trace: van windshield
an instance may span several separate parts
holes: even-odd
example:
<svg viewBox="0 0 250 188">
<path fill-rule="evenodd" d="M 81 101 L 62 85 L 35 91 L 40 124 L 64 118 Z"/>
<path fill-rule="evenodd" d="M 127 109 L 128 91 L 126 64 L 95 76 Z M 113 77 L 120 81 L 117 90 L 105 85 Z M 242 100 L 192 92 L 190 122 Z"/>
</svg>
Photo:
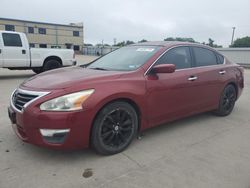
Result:
<svg viewBox="0 0 250 188">
<path fill-rule="evenodd" d="M 123 47 L 112 52 L 98 59 L 86 67 L 90 69 L 104 70 L 125 71 L 130 71 L 135 70 L 141 66 L 145 63 L 158 51 L 160 47 L 158 46 L 131 46 L 127 47 Z"/>
</svg>

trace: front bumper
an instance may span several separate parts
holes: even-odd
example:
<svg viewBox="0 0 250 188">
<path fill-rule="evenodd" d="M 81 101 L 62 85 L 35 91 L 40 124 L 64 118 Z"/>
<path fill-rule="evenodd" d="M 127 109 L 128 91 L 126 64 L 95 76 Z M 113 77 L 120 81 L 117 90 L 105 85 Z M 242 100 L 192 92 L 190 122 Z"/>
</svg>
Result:
<svg viewBox="0 0 250 188">
<path fill-rule="evenodd" d="M 58 149 L 63 149 L 63 150 L 87 148 L 89 145 L 89 138 L 91 127 L 92 117 L 91 111 L 64 112 L 47 112 L 41 111 L 37 108 L 28 107 L 21 112 L 16 111 L 11 105 L 8 109 L 9 117 L 12 123 L 12 127 L 16 134 L 22 141 L 39 146 Z"/>
</svg>

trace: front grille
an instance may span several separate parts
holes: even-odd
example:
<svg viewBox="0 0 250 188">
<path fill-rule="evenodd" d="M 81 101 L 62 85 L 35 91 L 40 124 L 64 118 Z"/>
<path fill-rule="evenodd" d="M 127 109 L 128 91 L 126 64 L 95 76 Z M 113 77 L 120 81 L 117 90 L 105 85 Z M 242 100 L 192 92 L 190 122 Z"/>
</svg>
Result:
<svg viewBox="0 0 250 188">
<path fill-rule="evenodd" d="M 12 100 L 13 104 L 16 108 L 17 109 L 21 111 L 24 107 L 24 105 L 31 101 L 32 100 L 38 97 L 40 95 L 34 95 L 26 93 L 23 93 L 17 90 L 16 90 L 14 94 L 13 95 Z"/>
</svg>

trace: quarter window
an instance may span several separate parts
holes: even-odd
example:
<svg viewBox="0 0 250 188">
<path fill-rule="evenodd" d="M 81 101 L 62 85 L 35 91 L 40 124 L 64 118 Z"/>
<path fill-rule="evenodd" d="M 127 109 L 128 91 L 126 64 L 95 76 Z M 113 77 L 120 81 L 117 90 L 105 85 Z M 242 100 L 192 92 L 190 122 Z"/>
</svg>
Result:
<svg viewBox="0 0 250 188">
<path fill-rule="evenodd" d="M 197 47 L 193 47 L 194 54 L 196 62 L 196 65 L 197 67 L 204 66 L 216 65 L 217 63 L 216 57 L 213 51 L 203 48 Z"/>
<path fill-rule="evenodd" d="M 8 33 L 4 33 L 2 34 L 4 45 L 4 46 L 15 47 L 22 47 L 22 42 L 20 36 L 18 34 Z"/>
<path fill-rule="evenodd" d="M 218 54 L 217 55 L 218 64 L 223 64 L 224 62 L 224 57 L 222 55 Z"/>
<path fill-rule="evenodd" d="M 177 47 L 175 48 L 170 50 L 159 59 L 156 64 L 174 64 L 176 67 L 176 69 L 180 69 L 189 68 L 191 67 L 191 57 L 189 47 Z"/>
</svg>

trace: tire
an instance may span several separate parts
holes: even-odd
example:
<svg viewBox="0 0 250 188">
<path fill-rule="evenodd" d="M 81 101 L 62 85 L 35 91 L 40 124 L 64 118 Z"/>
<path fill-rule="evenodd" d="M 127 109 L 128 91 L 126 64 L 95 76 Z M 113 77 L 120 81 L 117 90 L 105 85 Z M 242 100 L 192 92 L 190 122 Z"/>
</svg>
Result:
<svg viewBox="0 0 250 188">
<path fill-rule="evenodd" d="M 37 74 L 41 73 L 42 71 L 43 73 L 43 69 L 40 67 L 36 67 L 38 68 L 33 68 L 32 71 Z"/>
<path fill-rule="evenodd" d="M 99 112 L 94 122 L 92 130 L 91 139 L 91 144 L 95 151 L 100 154 L 105 155 L 110 155 L 118 153 L 126 149 L 131 142 L 134 138 L 137 132 L 138 126 L 138 117 L 136 112 L 134 108 L 129 104 L 125 102 L 119 101 L 107 105 Z"/>
<path fill-rule="evenodd" d="M 61 63 L 58 61 L 54 59 L 52 59 L 47 61 L 46 61 L 43 66 L 43 70 L 41 71 L 46 71 L 59 68 L 62 67 Z"/>
<path fill-rule="evenodd" d="M 214 112 L 216 115 L 221 116 L 225 116 L 229 115 L 232 111 L 234 107 L 236 99 L 237 99 L 237 93 L 235 87 L 233 85 L 229 84 L 224 89 L 221 95 L 218 109 L 215 111 Z"/>
</svg>

